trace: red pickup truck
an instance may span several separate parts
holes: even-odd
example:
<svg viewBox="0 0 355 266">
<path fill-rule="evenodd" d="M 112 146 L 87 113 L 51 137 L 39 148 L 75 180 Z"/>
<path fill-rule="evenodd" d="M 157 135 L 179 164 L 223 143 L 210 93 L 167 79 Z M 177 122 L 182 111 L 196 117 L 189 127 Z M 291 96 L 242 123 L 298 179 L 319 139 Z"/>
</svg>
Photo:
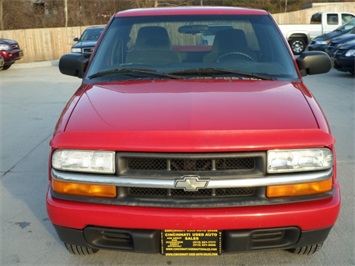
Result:
<svg viewBox="0 0 355 266">
<path fill-rule="evenodd" d="M 271 15 L 263 10 L 220 7 L 183 7 L 179 8 L 136 9 L 120 12 L 113 16 L 104 31 L 91 58 L 75 53 L 62 56 L 58 65 L 62 73 L 82 78 L 82 83 L 62 112 L 50 143 L 51 148 L 47 200 L 48 215 L 60 238 L 72 254 L 90 254 L 102 249 L 121 250 L 163 254 L 169 256 L 211 256 L 231 252 L 273 249 L 284 249 L 299 254 L 312 254 L 320 248 L 337 219 L 340 207 L 340 193 L 336 173 L 334 139 L 321 109 L 303 82 L 302 76 L 329 72 L 332 64 L 327 54 L 319 51 L 305 52 L 296 59 Z M 211 26 L 222 25 L 209 42 L 200 41 Z"/>
</svg>

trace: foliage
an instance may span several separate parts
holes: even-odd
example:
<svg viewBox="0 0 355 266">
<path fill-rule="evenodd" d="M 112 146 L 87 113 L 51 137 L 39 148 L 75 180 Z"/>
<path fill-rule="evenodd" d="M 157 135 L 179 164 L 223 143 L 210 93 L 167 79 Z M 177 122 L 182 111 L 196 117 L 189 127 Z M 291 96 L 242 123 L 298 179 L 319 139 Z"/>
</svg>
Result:
<svg viewBox="0 0 355 266">
<path fill-rule="evenodd" d="M 116 12 L 131 8 L 174 6 L 201 5 L 228 6 L 234 6 L 256 8 L 261 8 L 273 13 L 298 10 L 304 5 L 310 2 L 309 0 L 245 0 L 0 0 L 0 30 L 55 27 L 94 25 L 106 24 L 112 15 Z"/>
</svg>

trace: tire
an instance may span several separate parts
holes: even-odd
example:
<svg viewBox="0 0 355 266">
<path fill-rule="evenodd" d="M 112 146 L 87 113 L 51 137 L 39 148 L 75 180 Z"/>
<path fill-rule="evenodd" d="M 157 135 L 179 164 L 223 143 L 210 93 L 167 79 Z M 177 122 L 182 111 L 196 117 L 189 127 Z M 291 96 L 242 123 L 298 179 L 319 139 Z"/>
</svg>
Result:
<svg viewBox="0 0 355 266">
<path fill-rule="evenodd" d="M 96 249 L 89 248 L 81 246 L 74 245 L 66 243 L 64 243 L 66 248 L 69 252 L 70 253 L 76 255 L 89 255 L 94 254 L 99 251 Z"/>
<path fill-rule="evenodd" d="M 293 38 L 289 40 L 289 44 L 293 53 L 296 55 L 298 55 L 305 51 L 306 47 L 306 42 L 304 38 Z"/>
<path fill-rule="evenodd" d="M 322 246 L 323 243 L 319 243 L 317 244 L 307 246 L 299 247 L 298 247 L 294 249 L 290 249 L 289 251 L 294 254 L 301 255 L 311 255 L 320 250 Z"/>
<path fill-rule="evenodd" d="M 2 70 L 6 70 L 10 68 L 12 66 L 10 65 L 5 65 L 7 66 L 4 65 L 2 69 Z"/>
</svg>

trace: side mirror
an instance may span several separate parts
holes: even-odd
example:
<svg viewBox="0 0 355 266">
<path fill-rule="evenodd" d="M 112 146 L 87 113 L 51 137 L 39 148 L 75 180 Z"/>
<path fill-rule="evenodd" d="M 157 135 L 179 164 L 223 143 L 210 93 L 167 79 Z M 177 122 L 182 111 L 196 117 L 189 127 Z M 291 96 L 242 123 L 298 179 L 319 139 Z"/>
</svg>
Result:
<svg viewBox="0 0 355 266">
<path fill-rule="evenodd" d="M 332 65 L 330 57 L 324 52 L 320 51 L 304 51 L 296 60 L 297 64 L 299 68 L 301 75 L 304 76 L 309 75 L 326 73 L 331 69 Z"/>
<path fill-rule="evenodd" d="M 81 78 L 84 76 L 85 71 L 88 64 L 88 58 L 86 58 L 83 54 L 77 53 L 69 53 L 71 54 L 66 54 L 61 57 L 59 61 L 59 69 L 61 73 L 66 75 L 75 76 Z"/>
<path fill-rule="evenodd" d="M 72 40 L 78 42 L 80 40 L 78 39 L 80 38 L 76 37 Z"/>
</svg>

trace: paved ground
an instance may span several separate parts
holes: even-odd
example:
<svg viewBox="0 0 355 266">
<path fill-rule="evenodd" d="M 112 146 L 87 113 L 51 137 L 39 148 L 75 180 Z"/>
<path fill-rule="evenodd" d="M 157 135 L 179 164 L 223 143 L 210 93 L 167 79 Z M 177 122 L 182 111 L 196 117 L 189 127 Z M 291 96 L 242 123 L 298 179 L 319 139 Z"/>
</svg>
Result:
<svg viewBox="0 0 355 266">
<path fill-rule="evenodd" d="M 355 134 L 355 79 L 348 75 L 332 70 L 329 74 L 306 77 L 306 81 L 325 111 L 337 140 L 338 172 L 342 190 L 342 210 L 338 221 L 321 251 L 313 256 L 296 256 L 283 251 L 278 251 L 231 254 L 213 258 L 171 258 L 162 256 L 108 251 L 101 251 L 95 255 L 83 257 L 70 255 L 59 241 L 47 217 L 45 206 L 45 195 L 48 183 L 47 178 L 48 143 L 56 121 L 63 107 L 81 81 L 77 78 L 60 75 L 55 62 L 45 63 L 15 65 L 7 71 L 0 71 L 0 215 L 0 265 L 355 265 L 355 187 L 354 183 L 355 171 L 355 150 L 354 146 Z"/>
</svg>

